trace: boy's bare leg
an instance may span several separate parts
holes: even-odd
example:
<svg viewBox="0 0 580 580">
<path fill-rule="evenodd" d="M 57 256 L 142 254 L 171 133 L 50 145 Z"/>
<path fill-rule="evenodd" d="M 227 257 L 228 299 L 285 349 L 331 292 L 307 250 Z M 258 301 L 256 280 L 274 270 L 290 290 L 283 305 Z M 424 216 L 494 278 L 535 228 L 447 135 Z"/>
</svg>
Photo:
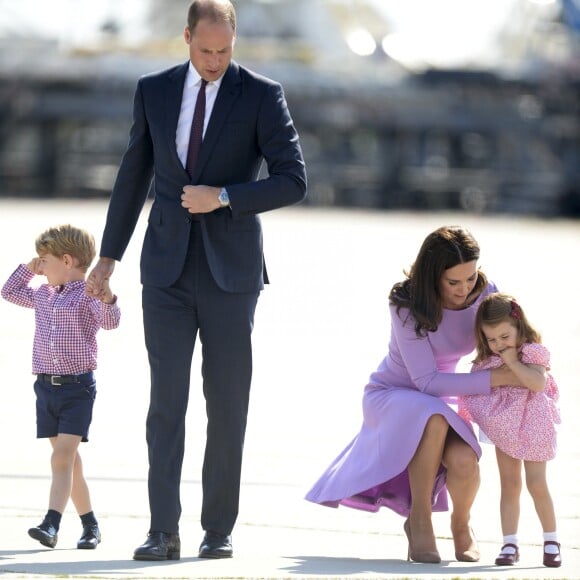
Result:
<svg viewBox="0 0 580 580">
<path fill-rule="evenodd" d="M 79 435 L 63 434 L 59 434 L 55 437 L 51 437 L 50 440 L 53 450 L 51 460 L 52 476 L 52 480 L 49 498 L 49 508 L 62 514 L 67 504 L 72 492 L 74 467 L 78 449 L 81 439 Z"/>
</svg>

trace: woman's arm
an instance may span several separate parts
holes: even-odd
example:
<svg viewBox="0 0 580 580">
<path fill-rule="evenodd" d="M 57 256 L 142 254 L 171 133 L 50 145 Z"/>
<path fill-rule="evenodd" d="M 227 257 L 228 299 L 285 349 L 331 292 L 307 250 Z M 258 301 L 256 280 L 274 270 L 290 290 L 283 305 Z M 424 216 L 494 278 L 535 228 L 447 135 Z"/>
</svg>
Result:
<svg viewBox="0 0 580 580">
<path fill-rule="evenodd" d="M 505 386 L 509 386 L 520 385 L 521 383 L 520 379 L 517 376 L 508 366 L 502 364 L 502 366 L 491 370 L 491 387 L 496 388 Z"/>
<path fill-rule="evenodd" d="M 405 324 L 397 314 L 396 309 L 392 307 L 391 314 L 393 318 L 392 325 L 392 331 L 398 346 L 402 364 L 404 365 L 411 381 L 417 390 L 436 396 L 472 395 L 477 394 L 490 394 L 491 378 L 489 369 L 474 373 L 464 373 L 442 372 L 438 370 L 435 355 L 430 341 L 428 337 L 417 338 L 414 327 L 414 323 L 410 320 Z M 406 312 L 403 308 L 400 315 L 404 318 Z"/>
</svg>

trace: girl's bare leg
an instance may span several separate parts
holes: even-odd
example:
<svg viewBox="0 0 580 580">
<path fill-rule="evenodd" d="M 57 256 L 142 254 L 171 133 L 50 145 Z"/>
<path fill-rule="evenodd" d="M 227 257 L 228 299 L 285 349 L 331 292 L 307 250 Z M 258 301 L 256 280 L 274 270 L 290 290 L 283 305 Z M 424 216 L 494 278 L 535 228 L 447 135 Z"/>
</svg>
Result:
<svg viewBox="0 0 580 580">
<path fill-rule="evenodd" d="M 529 492 L 533 500 L 535 508 L 541 523 L 544 532 L 556 532 L 556 517 L 553 502 L 548 487 L 546 475 L 546 462 L 537 462 L 525 461 L 524 466 L 526 478 L 526 484 Z"/>
<path fill-rule="evenodd" d="M 522 462 L 509 456 L 496 447 L 496 455 L 499 471 L 501 488 L 500 503 L 500 513 L 502 532 L 504 536 L 517 534 L 520 514 L 520 500 L 522 485 L 521 470 L 522 466 Z"/>
</svg>

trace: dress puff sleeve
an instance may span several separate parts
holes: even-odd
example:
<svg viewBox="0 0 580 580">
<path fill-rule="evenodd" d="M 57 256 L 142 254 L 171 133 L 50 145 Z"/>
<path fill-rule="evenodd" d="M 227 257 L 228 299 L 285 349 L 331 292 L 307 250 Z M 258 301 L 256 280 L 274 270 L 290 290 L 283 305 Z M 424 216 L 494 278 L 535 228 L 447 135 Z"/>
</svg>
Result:
<svg viewBox="0 0 580 580">
<path fill-rule="evenodd" d="M 544 345 L 537 343 L 525 343 L 521 348 L 521 362 L 527 364 L 533 364 L 545 367 L 548 371 L 550 368 L 550 354 L 548 350 Z"/>
</svg>

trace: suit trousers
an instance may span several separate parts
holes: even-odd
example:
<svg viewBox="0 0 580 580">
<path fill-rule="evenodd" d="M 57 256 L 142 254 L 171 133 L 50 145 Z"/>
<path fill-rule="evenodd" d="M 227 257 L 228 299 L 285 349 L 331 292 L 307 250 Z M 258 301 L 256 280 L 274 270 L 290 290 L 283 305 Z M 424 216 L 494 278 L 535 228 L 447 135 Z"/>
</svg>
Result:
<svg viewBox="0 0 580 580">
<path fill-rule="evenodd" d="M 202 475 L 203 496 L 201 522 L 204 530 L 222 534 L 231 534 L 238 514 L 242 457 L 248 409 L 252 367 L 251 333 L 259 293 L 230 293 L 217 286 L 209 268 L 203 246 L 200 222 L 193 221 L 188 254 L 182 274 L 175 284 L 167 288 L 144 286 L 142 295 L 145 339 L 151 372 L 151 392 L 146 428 L 149 462 L 148 486 L 151 517 L 150 531 L 178 532 L 181 512 L 180 486 L 185 440 L 185 421 L 189 395 L 191 362 L 198 332 L 202 350 L 202 375 L 207 417 L 207 436 Z"/>
</svg>

